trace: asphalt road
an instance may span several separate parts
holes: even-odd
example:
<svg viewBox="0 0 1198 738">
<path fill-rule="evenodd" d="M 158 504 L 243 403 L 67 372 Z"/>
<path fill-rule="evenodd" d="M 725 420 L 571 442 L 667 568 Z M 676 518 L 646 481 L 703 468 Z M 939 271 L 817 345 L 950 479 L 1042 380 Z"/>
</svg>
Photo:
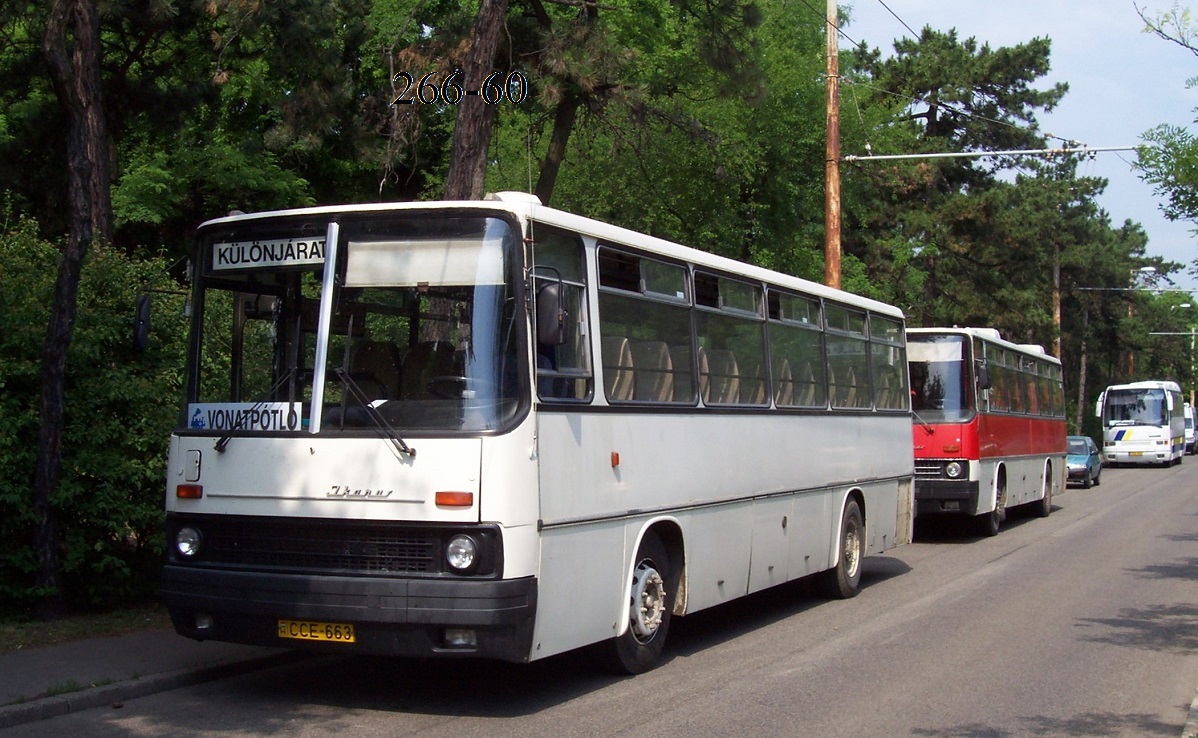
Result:
<svg viewBox="0 0 1198 738">
<path fill-rule="evenodd" d="M 960 736 L 974 738 L 1017 736 L 1180 736 L 1198 681 L 1198 456 L 1172 469 L 1105 469 L 1100 487 L 1060 494 L 1052 517 L 1010 519 L 996 538 L 980 538 L 920 520 L 915 543 L 866 561 L 863 592 L 854 601 L 824 602 L 801 582 L 674 622 L 666 664 L 634 679 L 597 674 L 584 651 L 524 666 L 471 662 L 423 662 L 319 656 L 293 664 L 0 731 L 0 735 L 175 736 L 324 736 L 334 732 L 358 736 L 575 736 L 636 735 L 722 736 Z"/>
</svg>

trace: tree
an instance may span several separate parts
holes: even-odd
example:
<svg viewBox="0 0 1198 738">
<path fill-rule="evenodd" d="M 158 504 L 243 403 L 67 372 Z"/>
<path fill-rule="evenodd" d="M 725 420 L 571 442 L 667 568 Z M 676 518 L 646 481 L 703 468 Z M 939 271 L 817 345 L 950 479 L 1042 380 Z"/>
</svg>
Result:
<svg viewBox="0 0 1198 738">
<path fill-rule="evenodd" d="M 1158 12 L 1154 18 L 1147 17 L 1145 9 L 1134 3 L 1133 7 L 1145 24 L 1145 32 L 1152 33 L 1163 39 L 1178 44 L 1198 56 L 1198 29 L 1189 9 L 1181 7 L 1176 3 L 1167 11 Z"/>
<path fill-rule="evenodd" d="M 459 105 L 449 157 L 449 166 L 445 190 L 445 199 L 482 199 L 485 189 L 486 154 L 490 141 L 496 108 L 480 97 L 466 97 Z M 493 70 L 495 54 L 498 47 L 508 6 L 508 0 L 480 0 L 480 7 L 471 35 L 463 72 L 465 83 L 473 89 L 480 89 Z"/>
<path fill-rule="evenodd" d="M 64 369 L 76 317 L 78 287 L 83 260 L 94 241 L 109 242 L 112 236 L 112 220 L 109 193 L 109 140 L 100 87 L 100 28 L 98 3 L 93 0 L 54 0 L 48 19 L 44 46 L 55 93 L 67 119 L 70 231 L 61 259 L 42 356 L 39 444 L 32 485 L 33 508 L 37 518 L 36 549 L 38 560 L 37 588 L 43 593 L 37 612 L 44 620 L 59 617 L 65 609 L 59 574 L 57 527 L 50 499 L 61 478 L 64 401 Z"/>
<path fill-rule="evenodd" d="M 1013 182 L 997 177 L 1000 171 L 1036 166 L 1030 160 L 994 159 L 935 159 L 890 163 L 860 161 L 847 176 L 846 251 L 866 264 L 871 281 L 883 290 L 878 296 L 909 308 L 912 324 L 980 324 L 1044 336 L 1052 317 L 1039 308 L 1048 303 L 1044 275 L 1051 274 L 1051 263 L 1040 234 L 1028 230 L 1028 211 L 1043 207 L 1034 197 L 1038 186 L 1026 179 Z M 959 40 L 955 31 L 939 32 L 925 27 L 918 40 L 904 39 L 895 42 L 895 56 L 883 60 L 877 51 L 858 50 L 851 58 L 849 83 L 866 81 L 854 94 L 866 98 L 868 108 L 890 111 L 890 123 L 865 131 L 862 136 L 901 150 L 874 148 L 875 153 L 977 152 L 1044 147 L 1044 139 L 1036 124 L 1036 113 L 1055 107 L 1068 88 L 1062 83 L 1040 91 L 1033 85 L 1049 68 L 1050 42 L 1044 38 L 1007 48 L 992 49 L 971 39 Z M 1011 283 L 1026 285 L 1026 290 L 1009 289 Z"/>
</svg>

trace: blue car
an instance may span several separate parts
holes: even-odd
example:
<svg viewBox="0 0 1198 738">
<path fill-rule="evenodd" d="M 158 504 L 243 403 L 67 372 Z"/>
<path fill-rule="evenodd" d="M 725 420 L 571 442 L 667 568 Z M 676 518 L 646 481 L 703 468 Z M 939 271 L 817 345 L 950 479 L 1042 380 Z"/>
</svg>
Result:
<svg viewBox="0 0 1198 738">
<path fill-rule="evenodd" d="M 1102 468 L 1101 454 L 1095 442 L 1089 436 L 1067 436 L 1067 454 L 1068 482 L 1080 482 L 1083 488 L 1087 489 L 1094 485 L 1100 484 L 1100 476 Z"/>
</svg>

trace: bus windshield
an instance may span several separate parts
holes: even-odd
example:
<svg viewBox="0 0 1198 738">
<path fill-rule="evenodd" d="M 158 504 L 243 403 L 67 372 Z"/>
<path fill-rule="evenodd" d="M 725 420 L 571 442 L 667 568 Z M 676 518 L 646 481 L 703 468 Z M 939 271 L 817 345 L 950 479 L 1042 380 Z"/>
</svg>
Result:
<svg viewBox="0 0 1198 738">
<path fill-rule="evenodd" d="M 413 214 L 378 213 L 342 219 L 333 279 L 325 276 L 327 220 L 269 219 L 223 225 L 204 235 L 186 422 L 190 429 L 228 432 L 315 431 L 335 433 L 374 428 L 383 420 L 398 431 L 481 431 L 499 428 L 516 413 L 521 390 L 513 261 L 518 240 L 507 221 L 475 215 L 425 216 Z M 323 319 L 328 336 L 319 333 Z"/>
<path fill-rule="evenodd" d="M 1104 426 L 1133 425 L 1145 425 L 1160 426 L 1168 424 L 1165 392 L 1161 389 L 1147 388 L 1127 388 L 1108 390 L 1104 401 L 1103 420 Z"/>
<path fill-rule="evenodd" d="M 969 379 L 966 338 L 958 335 L 908 335 L 908 357 L 910 372 L 913 411 L 928 422 L 955 422 L 964 421 L 972 417 L 973 409 Z"/>
</svg>

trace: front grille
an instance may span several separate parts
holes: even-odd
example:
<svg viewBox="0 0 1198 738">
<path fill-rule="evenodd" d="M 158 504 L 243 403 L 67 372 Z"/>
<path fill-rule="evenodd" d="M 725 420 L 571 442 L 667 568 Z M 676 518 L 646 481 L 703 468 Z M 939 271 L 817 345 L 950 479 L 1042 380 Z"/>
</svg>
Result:
<svg viewBox="0 0 1198 738">
<path fill-rule="evenodd" d="M 942 476 L 944 463 L 939 461 L 927 461 L 915 460 L 914 472 L 916 477 L 938 477 Z"/>
<path fill-rule="evenodd" d="M 436 530 L 365 523 L 320 522 L 288 520 L 211 519 L 199 524 L 204 540 L 200 563 L 259 569 L 291 569 L 312 572 L 369 574 L 432 574 L 440 572 L 441 532 Z"/>
</svg>

